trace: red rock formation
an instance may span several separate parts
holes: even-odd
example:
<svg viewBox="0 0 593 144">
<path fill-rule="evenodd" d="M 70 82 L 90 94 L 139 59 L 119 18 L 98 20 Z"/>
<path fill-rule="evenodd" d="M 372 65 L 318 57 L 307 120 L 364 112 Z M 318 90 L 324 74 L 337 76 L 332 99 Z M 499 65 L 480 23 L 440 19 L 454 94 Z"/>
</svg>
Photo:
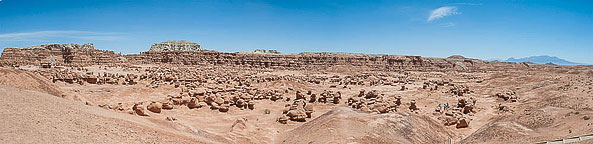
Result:
<svg viewBox="0 0 593 144">
<path fill-rule="evenodd" d="M 123 62 L 119 59 L 123 58 L 120 54 L 116 54 L 112 51 L 101 50 L 95 49 L 92 44 L 79 45 L 75 44 L 47 44 L 49 45 L 44 45 L 21 48 L 5 48 L 0 59 L 0 65 L 38 65 L 41 63 L 52 63 L 56 65 L 81 65 L 104 64 L 115 64 Z"/>
<path fill-rule="evenodd" d="M 500 70 L 512 68 L 526 68 L 526 66 L 518 63 L 510 63 L 490 62 L 474 59 L 427 58 L 423 58 L 419 56 L 379 55 L 357 54 L 327 53 L 276 54 L 260 54 L 238 53 L 228 53 L 204 50 L 202 51 L 148 51 L 137 54 L 124 55 L 116 54 L 112 51 L 98 50 L 93 48 L 92 44 L 86 44 L 82 46 L 74 44 L 66 45 L 44 45 L 25 48 L 6 48 L 0 58 L 0 65 L 38 65 L 42 62 L 46 62 L 53 58 L 56 65 L 76 65 L 111 64 L 156 64 L 160 63 L 165 64 L 200 65 L 218 65 L 239 66 L 247 68 L 295 69 L 310 69 L 326 68 L 330 66 L 363 66 L 375 70 L 395 71 L 400 70 L 435 71 L 460 70 L 468 70 L 472 71 L 481 70 Z"/>
</svg>

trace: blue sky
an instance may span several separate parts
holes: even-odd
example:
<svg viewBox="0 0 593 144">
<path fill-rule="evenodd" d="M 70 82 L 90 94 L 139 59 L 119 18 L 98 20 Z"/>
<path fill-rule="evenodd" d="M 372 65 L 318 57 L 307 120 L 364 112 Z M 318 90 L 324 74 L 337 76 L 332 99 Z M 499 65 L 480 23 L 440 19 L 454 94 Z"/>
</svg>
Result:
<svg viewBox="0 0 593 144">
<path fill-rule="evenodd" d="M 450 0 L 436 1 L 412 0 L 408 1 L 378 0 L 257 0 L 214 0 L 208 1 L 166 0 L 0 0 L 0 49 L 49 43 L 94 43 L 95 47 L 123 53 L 137 53 L 148 50 L 152 43 L 170 40 L 190 40 L 201 44 L 207 49 L 227 52 L 246 51 L 258 48 L 275 49 L 285 53 L 314 52 L 340 52 L 409 55 L 418 55 L 428 57 L 445 57 L 456 54 L 483 59 L 550 55 L 581 63 L 593 64 L 593 1 L 559 0 L 555 1 L 543 0 L 498 0 L 482 1 L 476 0 L 460 1 Z"/>
</svg>

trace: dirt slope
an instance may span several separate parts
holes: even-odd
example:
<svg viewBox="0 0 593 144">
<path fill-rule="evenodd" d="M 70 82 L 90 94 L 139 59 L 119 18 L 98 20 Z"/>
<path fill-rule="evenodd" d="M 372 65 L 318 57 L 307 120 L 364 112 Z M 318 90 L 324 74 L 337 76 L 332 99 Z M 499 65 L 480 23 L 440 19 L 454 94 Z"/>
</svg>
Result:
<svg viewBox="0 0 593 144">
<path fill-rule="evenodd" d="M 0 86 L 11 87 L 32 90 L 50 94 L 56 96 L 61 96 L 61 92 L 59 88 L 53 85 L 45 78 L 41 76 L 28 71 L 20 70 L 5 68 L 0 68 Z"/>
<path fill-rule="evenodd" d="M 450 136 L 448 132 L 439 125 L 427 117 L 408 113 L 396 114 L 383 114 L 381 115 L 358 112 L 346 107 L 338 107 L 309 122 L 286 133 L 285 138 L 282 142 L 285 143 L 347 143 L 355 142 L 362 143 L 442 143 L 447 141 Z"/>
<path fill-rule="evenodd" d="M 38 92 L 14 88 L 0 87 L 0 100 L 2 103 L 0 106 L 0 130 L 0 143 L 205 143 L 182 133 L 175 132 L 171 129 L 164 127 L 150 126 L 152 122 L 135 116 L 107 111 L 101 109 L 80 104 L 50 95 Z"/>
</svg>

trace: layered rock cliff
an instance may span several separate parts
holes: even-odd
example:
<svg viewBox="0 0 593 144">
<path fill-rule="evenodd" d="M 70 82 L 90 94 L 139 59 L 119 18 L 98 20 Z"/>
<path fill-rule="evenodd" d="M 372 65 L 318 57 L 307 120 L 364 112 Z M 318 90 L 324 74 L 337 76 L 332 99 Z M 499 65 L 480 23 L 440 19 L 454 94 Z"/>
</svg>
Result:
<svg viewBox="0 0 593 144">
<path fill-rule="evenodd" d="M 205 50 L 199 44 L 192 42 L 183 40 L 179 41 L 170 40 L 170 41 L 163 42 L 154 44 L 151 46 L 150 51 L 196 51 Z"/>
<path fill-rule="evenodd" d="M 38 50 L 64 50 L 69 49 L 84 50 L 95 49 L 94 46 L 95 45 L 91 43 L 87 43 L 82 45 L 76 44 L 46 44 L 33 46 L 27 47 L 14 47 L 14 49 L 31 50 L 37 49 Z"/>
<path fill-rule="evenodd" d="M 101 50 L 95 49 L 93 43 L 83 44 L 84 45 L 72 44 L 50 44 L 27 47 L 5 48 L 0 57 L 0 65 L 38 65 L 41 63 L 53 63 L 56 65 L 81 65 L 104 64 L 115 64 L 123 62 L 119 59 L 123 58 L 120 54 L 116 54 L 112 51 Z"/>
<path fill-rule="evenodd" d="M 305 69 L 309 70 L 320 69 L 336 66 L 357 66 L 366 67 L 370 70 L 395 71 L 400 70 L 435 71 L 464 70 L 470 70 L 474 71 L 483 70 L 499 70 L 521 68 L 529 67 L 522 64 L 514 63 L 489 62 L 475 59 L 459 58 L 425 58 L 417 56 L 379 55 L 357 54 L 327 53 L 276 54 L 229 53 L 204 50 L 151 50 L 137 54 L 122 55 L 116 54 L 112 51 L 100 50 L 95 49 L 92 44 L 79 45 L 73 44 L 52 44 L 50 45 L 45 45 L 22 48 L 6 48 L 0 58 L 0 65 L 38 65 L 43 62 L 54 61 L 59 65 L 130 64 L 166 64 L 189 65 L 214 65 L 237 66 L 249 68 L 292 69 Z"/>
<path fill-rule="evenodd" d="M 358 54 L 315 53 L 287 54 L 260 54 L 238 53 L 228 53 L 212 51 L 198 51 L 194 52 L 188 51 L 147 51 L 140 54 L 128 55 L 125 56 L 129 63 L 146 64 L 165 63 L 169 64 L 192 65 L 217 65 L 240 66 L 250 68 L 294 69 L 307 69 L 326 68 L 332 66 L 363 66 L 378 70 L 458 70 L 475 70 L 486 65 L 489 62 L 473 59 L 466 59 L 462 60 L 454 59 L 430 58 L 423 58 L 419 56 L 376 55 Z"/>
</svg>

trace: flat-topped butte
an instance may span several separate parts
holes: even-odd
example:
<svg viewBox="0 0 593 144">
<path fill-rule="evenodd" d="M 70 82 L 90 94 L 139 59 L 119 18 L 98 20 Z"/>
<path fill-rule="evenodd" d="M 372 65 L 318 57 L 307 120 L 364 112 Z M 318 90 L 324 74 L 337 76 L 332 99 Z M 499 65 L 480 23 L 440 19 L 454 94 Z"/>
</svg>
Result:
<svg viewBox="0 0 593 144">
<path fill-rule="evenodd" d="M 73 44 L 46 44 L 33 46 L 27 47 L 12 47 L 10 48 L 21 49 L 39 49 L 56 50 L 75 49 L 95 49 L 93 43 L 88 43 L 81 45 L 71 43 Z"/>
<path fill-rule="evenodd" d="M 172 40 L 168 41 L 159 43 L 156 43 L 151 46 L 150 51 L 199 51 L 204 50 L 201 46 L 201 45 L 190 41 L 182 40 L 178 41 Z"/>
</svg>

